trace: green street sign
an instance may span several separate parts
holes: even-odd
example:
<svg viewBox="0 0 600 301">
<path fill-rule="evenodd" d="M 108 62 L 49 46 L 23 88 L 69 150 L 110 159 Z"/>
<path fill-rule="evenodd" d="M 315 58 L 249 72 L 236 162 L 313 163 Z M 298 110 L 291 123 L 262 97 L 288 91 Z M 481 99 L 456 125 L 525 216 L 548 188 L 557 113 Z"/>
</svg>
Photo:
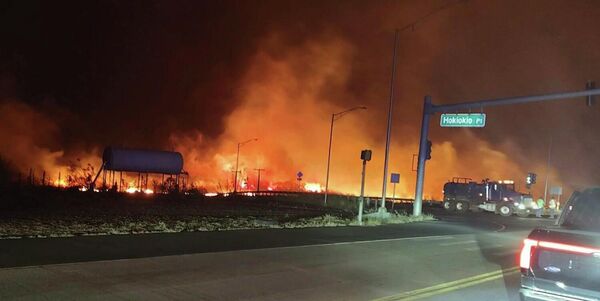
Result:
<svg viewBox="0 0 600 301">
<path fill-rule="evenodd" d="M 460 114 L 442 114 L 440 120 L 440 126 L 443 127 L 484 127 L 486 122 L 486 113 L 462 113 Z"/>
</svg>

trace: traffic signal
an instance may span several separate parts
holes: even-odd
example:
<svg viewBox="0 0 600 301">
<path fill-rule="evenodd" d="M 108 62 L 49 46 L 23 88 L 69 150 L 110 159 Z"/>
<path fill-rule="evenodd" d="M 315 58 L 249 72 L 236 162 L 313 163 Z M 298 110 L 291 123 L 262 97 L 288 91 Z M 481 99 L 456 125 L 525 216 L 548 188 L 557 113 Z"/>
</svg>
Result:
<svg viewBox="0 0 600 301">
<path fill-rule="evenodd" d="M 361 160 L 365 161 L 369 161 L 371 160 L 372 152 L 371 150 L 362 150 L 361 153 Z"/>
<path fill-rule="evenodd" d="M 589 95 L 588 97 L 587 95 L 586 102 L 587 106 L 590 107 L 594 105 L 595 101 L 595 96 L 591 95 Z M 586 84 L 586 90 L 596 89 L 595 88 L 595 82 L 593 81 L 588 81 Z"/>
<path fill-rule="evenodd" d="M 531 185 L 536 183 L 536 179 L 537 175 L 535 173 L 529 172 L 526 178 L 526 183 L 528 187 Z"/>
<path fill-rule="evenodd" d="M 426 156 L 426 160 L 430 160 L 431 159 L 432 143 L 430 140 L 427 140 Z"/>
</svg>

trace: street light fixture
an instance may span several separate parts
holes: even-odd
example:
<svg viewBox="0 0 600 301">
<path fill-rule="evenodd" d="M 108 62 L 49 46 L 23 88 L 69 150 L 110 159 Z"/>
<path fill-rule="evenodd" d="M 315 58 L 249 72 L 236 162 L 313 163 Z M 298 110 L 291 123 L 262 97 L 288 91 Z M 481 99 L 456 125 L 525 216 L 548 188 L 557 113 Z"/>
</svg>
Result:
<svg viewBox="0 0 600 301">
<path fill-rule="evenodd" d="M 240 141 L 237 145 L 237 149 L 236 164 L 234 179 L 234 193 L 238 192 L 237 191 L 238 184 L 237 180 L 239 171 L 238 172 L 239 159 L 240 147 L 250 142 L 257 141 L 258 139 L 259 138 L 254 138 L 241 142 Z"/>
<path fill-rule="evenodd" d="M 328 187 L 330 168 L 331 153 L 332 143 L 333 128 L 334 122 L 342 117 L 346 114 L 356 110 L 365 110 L 368 108 L 365 106 L 358 106 L 346 110 L 344 111 L 332 114 L 331 119 L 330 134 L 329 138 L 328 157 L 327 164 L 326 181 L 325 186 L 324 205 L 326 206 L 327 205 L 328 193 Z"/>
</svg>

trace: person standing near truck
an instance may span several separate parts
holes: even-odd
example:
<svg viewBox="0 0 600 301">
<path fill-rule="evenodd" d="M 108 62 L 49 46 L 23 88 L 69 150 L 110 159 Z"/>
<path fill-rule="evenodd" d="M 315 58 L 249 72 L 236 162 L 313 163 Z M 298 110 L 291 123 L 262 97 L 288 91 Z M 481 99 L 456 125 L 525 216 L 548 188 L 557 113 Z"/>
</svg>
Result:
<svg viewBox="0 0 600 301">
<path fill-rule="evenodd" d="M 541 197 L 539 197 L 536 202 L 538 209 L 536 211 L 536 217 L 540 218 L 542 215 L 544 209 L 545 203 L 544 199 Z"/>
<path fill-rule="evenodd" d="M 556 215 L 556 210 L 557 204 L 555 199 L 553 198 L 551 198 L 548 204 L 549 214 L 551 219 L 554 219 L 555 213 Z"/>
</svg>

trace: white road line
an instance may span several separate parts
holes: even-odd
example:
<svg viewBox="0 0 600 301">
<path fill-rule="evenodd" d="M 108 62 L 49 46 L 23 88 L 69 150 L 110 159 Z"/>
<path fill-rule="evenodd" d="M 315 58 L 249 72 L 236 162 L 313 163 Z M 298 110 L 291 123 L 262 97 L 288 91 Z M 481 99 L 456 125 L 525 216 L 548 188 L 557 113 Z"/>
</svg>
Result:
<svg viewBox="0 0 600 301">
<path fill-rule="evenodd" d="M 438 245 L 443 246 L 449 246 L 465 244 L 470 244 L 477 243 L 477 241 L 473 240 L 470 240 L 466 241 L 461 241 L 455 242 L 441 243 Z"/>
<path fill-rule="evenodd" d="M 450 236 L 445 236 L 432 236 L 410 237 L 383 239 L 372 240 L 354 241 L 333 243 L 313 244 L 294 246 L 277 247 L 269 248 L 262 248 L 258 250 L 278 249 L 299 248 L 309 247 L 328 246 L 348 245 L 355 244 L 364 244 L 369 243 L 388 242 L 394 241 L 413 240 L 442 240 L 453 239 L 456 237 Z M 257 250 L 256 248 L 252 250 Z"/>
</svg>

